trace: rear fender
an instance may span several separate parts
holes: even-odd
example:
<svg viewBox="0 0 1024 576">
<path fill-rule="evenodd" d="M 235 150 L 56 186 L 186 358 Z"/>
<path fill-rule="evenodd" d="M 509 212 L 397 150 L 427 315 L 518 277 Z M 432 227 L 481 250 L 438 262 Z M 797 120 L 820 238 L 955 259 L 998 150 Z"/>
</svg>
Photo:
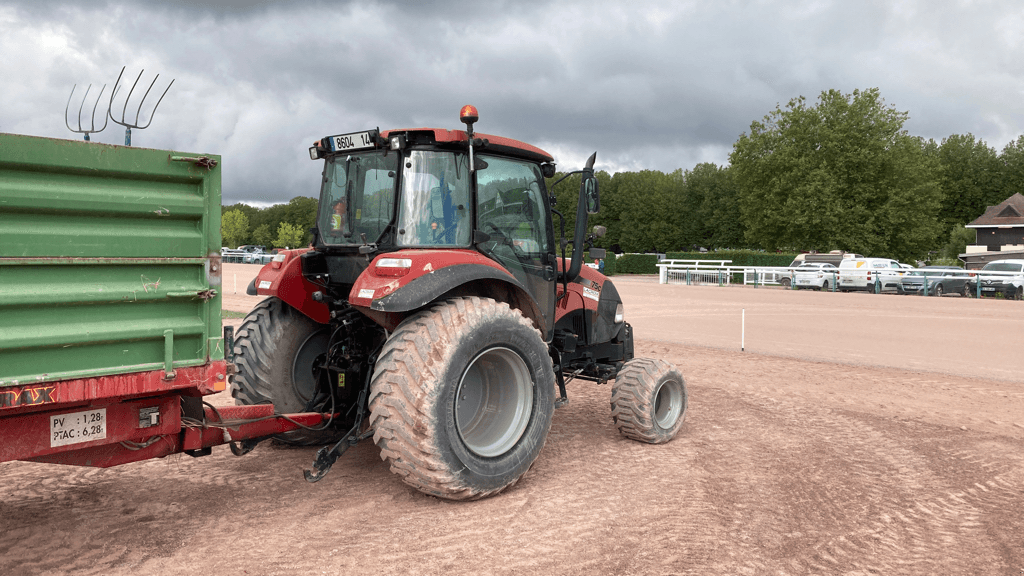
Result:
<svg viewBox="0 0 1024 576">
<path fill-rule="evenodd" d="M 275 296 L 320 324 L 327 324 L 330 318 L 329 310 L 326 304 L 313 300 L 312 294 L 321 289 L 303 277 L 301 266 L 301 254 L 308 252 L 310 248 L 279 251 L 274 260 L 262 268 L 253 282 L 256 295 Z"/>
<path fill-rule="evenodd" d="M 518 309 L 538 328 L 547 339 L 549 330 L 545 325 L 538 306 L 524 285 L 503 267 L 474 250 L 405 250 L 378 256 L 356 281 L 349 294 L 349 302 L 386 329 L 392 330 L 408 315 L 422 309 L 431 303 L 448 297 L 461 296 L 474 296 L 489 297 Z M 396 276 L 396 269 L 378 268 L 377 264 L 382 258 L 411 260 L 411 265 L 404 274 Z"/>
</svg>

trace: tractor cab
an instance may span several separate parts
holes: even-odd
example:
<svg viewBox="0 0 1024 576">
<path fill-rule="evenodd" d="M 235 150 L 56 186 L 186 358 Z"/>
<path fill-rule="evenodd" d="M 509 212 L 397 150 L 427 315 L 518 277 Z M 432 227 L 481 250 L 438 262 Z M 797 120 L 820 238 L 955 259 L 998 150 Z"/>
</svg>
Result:
<svg viewBox="0 0 1024 576">
<path fill-rule="evenodd" d="M 325 160 L 313 252 L 306 255 L 302 271 L 316 284 L 326 277 L 334 298 L 348 300 L 391 330 L 412 304 L 421 304 L 468 283 L 498 282 L 487 290 L 495 293 L 512 292 L 519 306 L 549 338 L 555 315 L 556 246 L 551 218 L 552 199 L 547 190 L 544 177 L 554 175 L 553 157 L 538 148 L 512 139 L 471 132 L 476 110 L 466 106 L 462 119 L 473 118 L 465 132 L 439 129 L 373 130 L 324 137 L 310 148 L 310 158 Z M 413 301 L 396 295 L 414 282 L 446 268 L 444 280 L 419 281 Z"/>
</svg>

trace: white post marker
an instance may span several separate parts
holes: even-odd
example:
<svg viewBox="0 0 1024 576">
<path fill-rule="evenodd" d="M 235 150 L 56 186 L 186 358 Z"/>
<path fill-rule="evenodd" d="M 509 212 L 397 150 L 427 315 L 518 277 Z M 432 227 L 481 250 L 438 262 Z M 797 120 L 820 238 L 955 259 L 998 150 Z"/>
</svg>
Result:
<svg viewBox="0 0 1024 576">
<path fill-rule="evenodd" d="M 744 351 L 745 347 L 745 309 L 742 309 L 741 322 L 741 351 Z"/>
</svg>

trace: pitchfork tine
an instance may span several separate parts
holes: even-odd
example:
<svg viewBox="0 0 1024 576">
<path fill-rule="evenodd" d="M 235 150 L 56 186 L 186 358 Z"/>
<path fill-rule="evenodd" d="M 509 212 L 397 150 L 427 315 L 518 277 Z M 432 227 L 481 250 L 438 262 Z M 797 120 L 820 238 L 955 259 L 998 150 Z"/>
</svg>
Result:
<svg viewBox="0 0 1024 576">
<path fill-rule="evenodd" d="M 126 98 L 124 107 L 122 113 L 122 122 L 124 122 L 126 117 L 125 113 L 126 111 L 127 105 L 134 90 L 144 70 L 143 68 L 138 76 Z M 141 109 L 141 102 L 140 107 Z"/>
<path fill-rule="evenodd" d="M 141 129 L 147 128 L 151 123 L 158 107 L 164 97 L 169 90 L 172 84 L 173 86 L 174 79 L 168 84 L 168 85 L 164 92 L 159 99 L 150 116 L 149 122 L 144 126 L 138 127 Z M 140 106 L 141 109 L 141 103 Z"/>
</svg>

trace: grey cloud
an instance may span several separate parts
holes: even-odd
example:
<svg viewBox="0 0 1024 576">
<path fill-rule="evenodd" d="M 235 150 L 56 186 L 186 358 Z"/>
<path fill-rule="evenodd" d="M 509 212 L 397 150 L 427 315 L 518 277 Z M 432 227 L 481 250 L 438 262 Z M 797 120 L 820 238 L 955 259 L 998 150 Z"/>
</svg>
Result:
<svg viewBox="0 0 1024 576">
<path fill-rule="evenodd" d="M 112 82 L 121 66 L 177 79 L 150 128 L 133 137 L 140 145 L 222 153 L 225 161 L 224 193 L 227 200 L 284 201 L 297 194 L 314 195 L 320 169 L 304 156 L 310 140 L 327 134 L 373 127 L 459 126 L 458 107 L 471 102 L 482 111 L 478 129 L 558 149 L 564 169 L 598 149 L 599 168 L 676 170 L 704 160 L 724 164 L 735 138 L 776 106 L 802 94 L 812 102 L 822 90 L 879 87 L 887 102 L 910 113 L 908 131 L 931 139 L 970 131 L 998 148 L 1024 131 L 1024 75 L 1019 57 L 1024 10 L 1009 1 L 967 6 L 954 2 L 724 2 L 638 3 L 554 1 L 508 2 L 330 2 L 313 0 L 265 2 L 124 1 L 84 6 L 78 2 L 0 2 L 0 22 L 14 30 L 0 45 L 9 57 L 0 65 L 5 105 L 0 111 L 0 130 L 69 138 L 60 116 L 72 84 Z M 110 128 L 96 139 L 119 144 L 123 135 Z"/>
</svg>

